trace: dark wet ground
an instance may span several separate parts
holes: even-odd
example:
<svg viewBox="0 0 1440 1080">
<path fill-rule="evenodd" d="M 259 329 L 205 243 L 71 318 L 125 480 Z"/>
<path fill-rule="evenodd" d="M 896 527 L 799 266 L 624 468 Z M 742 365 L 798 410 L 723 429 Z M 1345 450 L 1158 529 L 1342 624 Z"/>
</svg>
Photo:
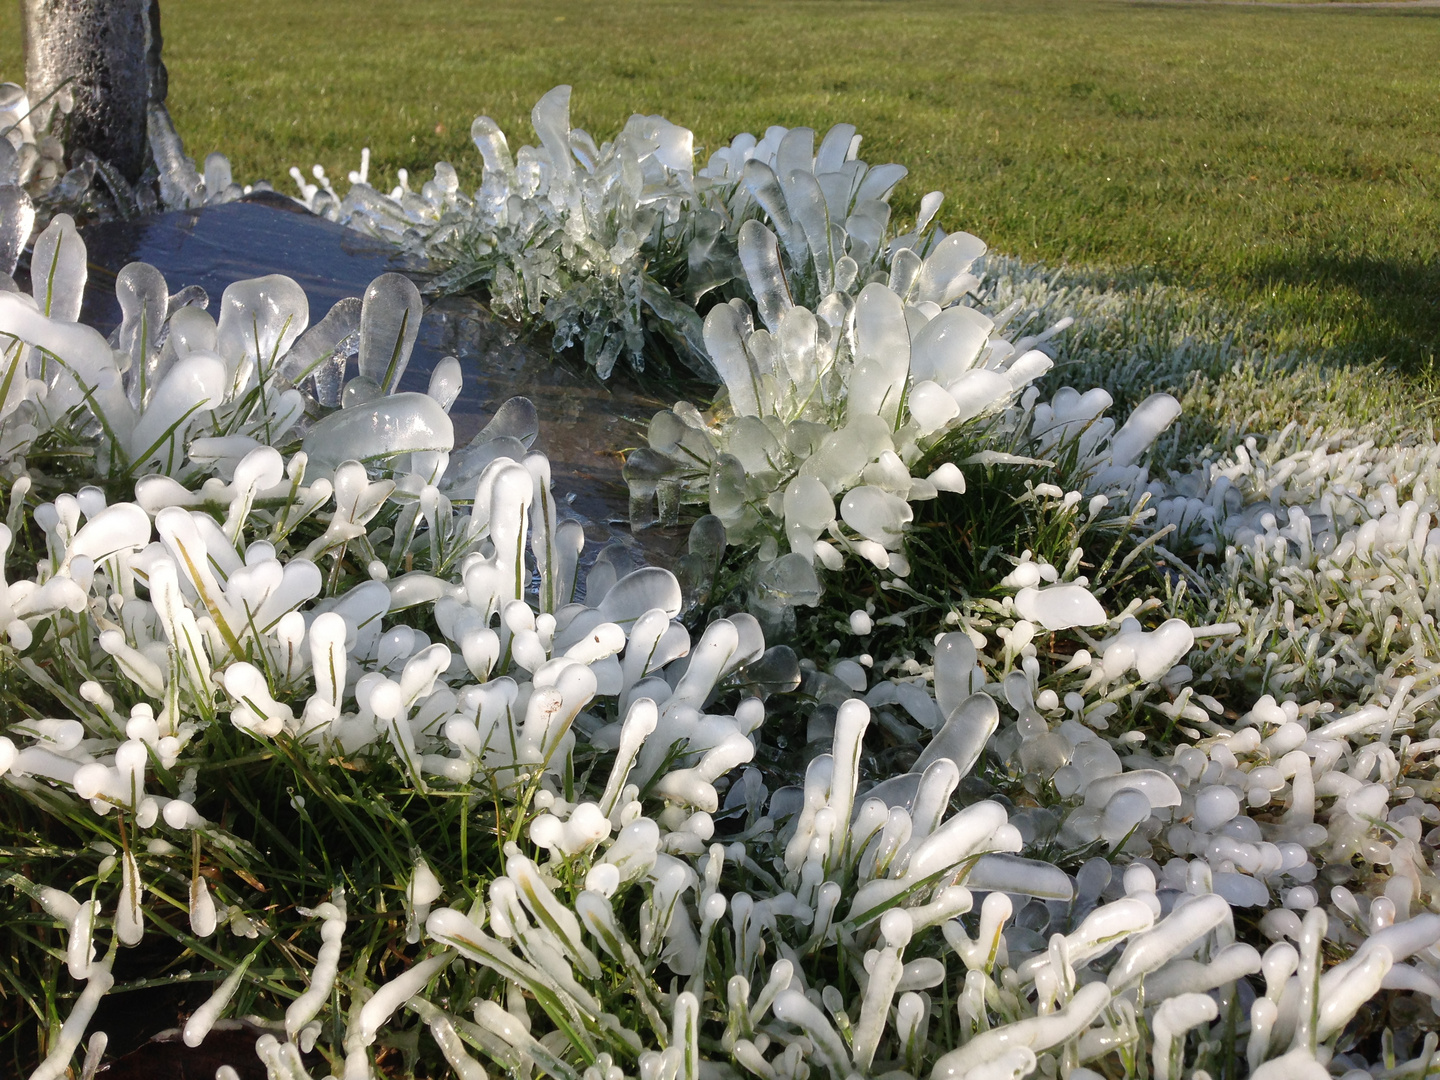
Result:
<svg viewBox="0 0 1440 1080">
<path fill-rule="evenodd" d="M 681 550 L 683 535 L 652 529 L 637 544 L 624 524 L 628 502 L 620 470 L 620 451 L 641 441 L 650 415 L 667 404 L 616 378 L 609 385 L 524 338 L 472 299 L 449 298 L 430 305 L 402 389 L 424 391 L 435 362 L 449 354 L 461 358 L 465 388 L 452 410 L 458 445 L 464 445 L 509 396 L 524 395 L 534 401 L 540 417 L 540 448 L 550 457 L 557 500 L 586 525 L 588 562 L 604 543 L 621 543 L 639 560 L 665 565 Z M 213 315 L 226 285 L 245 278 L 281 272 L 297 280 L 308 294 L 312 326 L 342 297 L 361 296 L 371 279 L 388 271 L 407 272 L 424 288 L 424 268 L 405 261 L 393 247 L 306 213 L 289 200 L 276 197 L 83 228 L 91 267 L 81 320 L 108 334 L 122 318 L 113 290 L 117 272 L 131 261 L 146 261 L 161 270 L 172 293 L 192 284 L 207 290 Z M 230 1064 L 244 1078 L 265 1076 L 252 1047 L 259 1030 L 243 1027 L 214 1031 L 200 1049 L 187 1050 L 174 1030 L 214 987 L 171 983 L 108 994 L 92 1027 L 108 1031 L 111 1048 L 100 1076 L 110 1080 L 210 1080 L 219 1064 Z M 122 983 L 176 959 L 127 957 L 135 971 L 116 971 Z"/>
</svg>

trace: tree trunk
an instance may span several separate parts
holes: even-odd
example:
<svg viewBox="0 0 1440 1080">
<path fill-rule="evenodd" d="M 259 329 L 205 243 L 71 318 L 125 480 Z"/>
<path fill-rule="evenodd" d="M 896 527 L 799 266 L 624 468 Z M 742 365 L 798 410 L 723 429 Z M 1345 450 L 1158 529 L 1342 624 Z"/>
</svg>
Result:
<svg viewBox="0 0 1440 1080">
<path fill-rule="evenodd" d="M 147 139 L 147 110 L 152 98 L 163 103 L 165 92 L 165 70 L 159 59 L 160 42 L 158 0 L 23 0 L 27 90 L 31 102 L 39 103 L 68 79 L 75 106 L 67 119 L 64 139 L 69 155 L 86 148 L 115 167 L 132 183 L 139 178 L 149 159 Z M 45 125 L 53 109 L 53 100 L 46 100 L 36 108 L 36 121 Z"/>
</svg>

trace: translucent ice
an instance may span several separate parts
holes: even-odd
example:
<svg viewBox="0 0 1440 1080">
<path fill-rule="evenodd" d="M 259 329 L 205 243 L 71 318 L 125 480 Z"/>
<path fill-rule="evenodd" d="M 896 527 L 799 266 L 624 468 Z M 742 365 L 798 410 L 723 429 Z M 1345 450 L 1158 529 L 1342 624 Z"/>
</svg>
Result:
<svg viewBox="0 0 1440 1080">
<path fill-rule="evenodd" d="M 183 451 L 190 426 L 220 404 L 228 387 L 228 374 L 224 360 L 212 353 L 194 352 L 173 365 L 155 389 L 141 418 L 129 436 L 128 447 L 133 465 L 142 472 L 154 467 L 168 475 L 174 475 L 183 460 Z"/>
<path fill-rule="evenodd" d="M 1180 619 L 1165 620 L 1154 632 L 1146 632 L 1137 628 L 1125 629 L 1105 646 L 1101 655 L 1101 662 L 1106 678 L 1117 679 L 1133 668 L 1146 682 L 1155 681 L 1186 655 L 1194 645 L 1194 631 Z"/>
<path fill-rule="evenodd" d="M 961 232 L 951 234 L 939 242 L 926 258 L 912 293 L 912 300 L 917 303 L 932 302 L 945 307 L 964 293 L 970 268 L 987 250 L 986 243 L 974 236 Z"/>
<path fill-rule="evenodd" d="M 998 726 L 999 712 L 993 698 L 986 694 L 979 693 L 968 696 L 948 710 L 948 719 L 923 750 L 912 769 L 922 771 L 934 761 L 944 757 L 954 762 L 961 777 L 969 774 Z M 964 665 L 962 655 L 955 667 Z M 964 676 L 968 683 L 969 673 L 968 667 Z M 957 637 L 964 635 L 946 635 Z"/>
<path fill-rule="evenodd" d="M 314 466 L 333 468 L 347 460 L 378 463 L 399 454 L 421 451 L 450 452 L 454 443 L 454 430 L 449 415 L 434 399 L 425 394 L 409 392 L 390 395 L 367 404 L 333 413 L 316 423 L 305 436 L 304 449 Z"/>
<path fill-rule="evenodd" d="M 32 293 L 42 313 L 53 319 L 66 322 L 78 322 L 87 276 L 86 250 L 76 231 L 73 219 L 68 214 L 58 214 L 36 239 L 31 260 Z M 158 322 L 153 331 L 158 334 Z"/>
<path fill-rule="evenodd" d="M 1154 808 L 1180 805 L 1180 792 L 1173 779 L 1165 773 L 1151 769 L 1142 769 L 1097 778 L 1085 787 L 1085 803 L 1090 806 L 1105 806 L 1117 792 L 1127 789 L 1134 789 L 1144 794 Z"/>
<path fill-rule="evenodd" d="M 1019 1021 L 980 1034 L 960 1048 L 944 1055 L 937 1061 L 931 1074 L 932 1080 L 957 1080 L 1021 1047 L 1041 1051 L 1064 1041 L 1087 1029 L 1110 1001 L 1111 995 L 1104 983 L 1089 983 L 1077 990 L 1066 1007 L 1054 1013 Z"/>
<path fill-rule="evenodd" d="M 259 378 L 267 378 L 279 360 L 310 323 L 308 301 L 302 288 L 292 279 L 282 274 L 238 281 L 227 287 L 221 297 L 216 349 L 229 365 L 236 394 L 246 392 Z"/>
<path fill-rule="evenodd" d="M 1100 826 L 1100 837 L 1111 845 L 1112 850 L 1127 838 L 1138 825 L 1150 818 L 1153 807 L 1145 793 L 1134 788 L 1123 788 L 1112 795 L 1105 805 Z"/>
<path fill-rule="evenodd" d="M 936 644 L 935 657 L 935 697 L 943 715 L 948 719 L 970 696 L 972 689 L 972 677 L 978 654 L 968 635 L 961 633 L 952 633 L 943 635 Z"/>
<path fill-rule="evenodd" d="M 8 183 L 0 183 L 0 274 L 10 275 L 14 273 L 19 257 L 29 238 L 35 220 L 35 211 L 29 195 L 19 186 Z"/>
<path fill-rule="evenodd" d="M 1231 788 L 1220 785 L 1212 785 L 1203 789 L 1196 795 L 1195 806 L 1195 825 L 1201 830 L 1210 832 L 1236 817 L 1240 811 L 1240 799 Z"/>
<path fill-rule="evenodd" d="M 661 568 L 645 567 L 632 572 L 619 580 L 606 594 L 599 607 L 601 619 L 626 627 L 647 612 L 658 608 L 672 618 L 679 613 L 682 599 L 678 582 L 672 573 Z"/>
<path fill-rule="evenodd" d="M 740 227 L 738 246 L 740 258 L 751 287 L 760 319 L 771 333 L 778 332 L 781 318 L 793 303 L 781 264 L 775 236 L 758 221 L 750 220 Z"/>
<path fill-rule="evenodd" d="M 359 331 L 362 306 L 361 299 L 352 297 L 339 300 L 321 321 L 302 333 L 283 358 L 280 371 L 291 384 L 300 384 L 308 377 L 313 377 L 317 402 L 331 408 L 339 406 L 346 365 L 346 346 Z"/>
<path fill-rule="evenodd" d="M 182 1033 L 182 1039 L 185 1045 L 192 1048 L 200 1046 L 230 1002 L 243 980 L 253 957 L 245 957 L 226 977 L 207 1000 L 198 1007 L 187 1020 Z"/>
<path fill-rule="evenodd" d="M 1014 390 L 1012 383 L 1003 373 L 989 369 L 975 368 L 964 372 L 945 387 L 955 399 L 958 409 L 956 420 L 963 421 L 977 417 L 1009 399 Z"/>
<path fill-rule="evenodd" d="M 849 407 L 852 414 L 879 414 L 893 426 L 897 417 L 910 368 L 911 350 L 909 332 L 900 298 L 886 287 L 873 282 L 862 290 L 856 304 L 855 325 L 856 352 L 855 367 L 849 387 Z"/>
<path fill-rule="evenodd" d="M 824 484 L 814 477 L 796 477 L 785 490 L 783 505 L 787 537 L 791 551 L 809 559 L 813 558 L 814 544 L 835 519 L 835 504 Z"/>
<path fill-rule="evenodd" d="M 908 502 L 878 487 L 864 484 L 847 492 L 840 504 L 841 516 L 846 523 L 863 537 L 879 543 L 889 550 L 898 550 L 902 542 L 905 528 L 913 519 L 913 512 Z"/>
<path fill-rule="evenodd" d="M 1147 974 L 1157 969 L 1218 927 L 1232 922 L 1230 904 L 1222 897 L 1212 893 L 1185 899 L 1163 920 L 1152 928 L 1132 938 L 1108 978 L 1108 985 L 1117 992 L 1133 985 Z"/>
<path fill-rule="evenodd" d="M 463 379 L 460 361 L 454 357 L 446 357 L 437 363 L 432 373 L 427 393 L 449 412 L 462 389 Z"/>
<path fill-rule="evenodd" d="M 912 376 L 916 381 L 930 380 L 943 386 L 951 385 L 976 363 L 993 329 L 993 321 L 973 307 L 957 306 L 943 311 L 921 328 L 912 343 L 910 364 Z"/>
<path fill-rule="evenodd" d="M 760 415 L 763 402 L 768 405 L 768 397 L 761 385 L 760 374 L 744 347 L 743 340 L 748 317 L 732 305 L 716 305 L 707 316 L 705 322 L 705 342 L 715 367 L 729 392 L 731 407 L 737 415 Z"/>
<path fill-rule="evenodd" d="M 1006 854 L 991 854 L 981 855 L 963 882 L 972 891 L 997 891 L 1068 902 L 1073 897 L 1074 888 L 1069 876 L 1058 867 L 1042 861 Z"/>
<path fill-rule="evenodd" d="M 155 366 L 160 358 L 154 354 L 168 310 L 168 286 L 162 274 L 151 265 L 141 262 L 133 262 L 124 266 L 117 276 L 115 290 L 123 316 L 119 334 L 119 347 L 130 355 L 130 364 L 138 377 L 135 385 L 137 401 L 144 400 L 153 389 L 158 373 Z"/>
<path fill-rule="evenodd" d="M 1173 396 L 1162 392 L 1149 396 L 1137 406 L 1125 423 L 1112 437 L 1110 451 L 1111 463 L 1121 467 L 1130 465 L 1153 444 L 1155 440 L 1180 414 L 1181 406 Z"/>
<path fill-rule="evenodd" d="M 757 580 L 757 586 L 762 596 L 780 601 L 790 606 L 813 606 L 818 603 L 821 595 L 821 588 L 810 558 L 795 552 L 789 552 L 773 562 L 761 572 Z"/>
<path fill-rule="evenodd" d="M 423 306 L 419 291 L 409 277 L 396 273 L 387 273 L 378 277 L 367 287 L 360 316 L 359 337 L 359 373 L 375 380 L 385 394 L 393 392 L 405 370 L 419 332 Z"/>
<path fill-rule="evenodd" d="M 551 184 L 552 191 L 562 190 L 570 181 L 574 171 L 574 162 L 570 148 L 570 132 L 569 109 L 571 87 L 561 84 L 545 94 L 532 109 L 531 120 L 534 128 L 548 154 L 549 163 L 554 172 Z"/>
</svg>

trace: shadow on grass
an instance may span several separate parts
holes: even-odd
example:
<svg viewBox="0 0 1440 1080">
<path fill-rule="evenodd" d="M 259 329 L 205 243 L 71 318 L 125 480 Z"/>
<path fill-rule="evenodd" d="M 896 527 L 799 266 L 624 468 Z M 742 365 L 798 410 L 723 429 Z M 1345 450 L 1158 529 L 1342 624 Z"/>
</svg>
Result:
<svg viewBox="0 0 1440 1080">
<path fill-rule="evenodd" d="M 1324 351 L 1344 361 L 1384 361 L 1406 374 L 1428 373 L 1434 369 L 1436 344 L 1440 339 L 1440 263 L 1403 262 L 1393 259 L 1341 253 L 1318 253 L 1260 263 L 1248 277 L 1259 294 L 1277 297 L 1280 317 L 1289 317 L 1291 305 L 1302 305 L 1323 316 L 1323 323 L 1312 328 L 1320 332 Z"/>
</svg>

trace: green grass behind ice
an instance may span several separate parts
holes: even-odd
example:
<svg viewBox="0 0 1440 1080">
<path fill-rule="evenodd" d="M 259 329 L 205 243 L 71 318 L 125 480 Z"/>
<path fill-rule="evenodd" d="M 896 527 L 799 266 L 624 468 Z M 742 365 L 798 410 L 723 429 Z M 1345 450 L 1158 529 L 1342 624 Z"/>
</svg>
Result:
<svg viewBox="0 0 1440 1080">
<path fill-rule="evenodd" d="M 635 110 L 661 112 L 713 147 L 741 129 L 853 121 L 866 137 L 866 159 L 901 161 L 913 169 L 897 205 L 912 207 L 925 190 L 945 190 L 944 226 L 975 231 L 999 250 L 1030 260 L 1088 265 L 1186 286 L 1262 317 L 1268 345 L 1347 358 L 1385 358 L 1412 372 L 1430 367 L 1440 329 L 1440 71 L 1432 61 L 1440 9 L 1327 10 L 1040 0 L 765 2 L 724 0 L 701 7 L 669 0 L 625 0 L 596 6 L 569 0 L 340 5 L 294 0 L 230 4 L 192 0 L 163 11 L 172 110 L 192 154 L 225 150 L 244 179 L 266 177 L 288 189 L 288 166 L 320 163 L 341 179 L 368 144 L 381 183 L 448 158 L 473 182 L 479 162 L 467 133 L 477 112 L 495 116 L 517 145 L 530 140 L 528 108 L 552 84 L 574 84 L 576 123 L 604 137 Z M 18 7 L 0 8 L 0 78 L 21 75 Z"/>
</svg>

